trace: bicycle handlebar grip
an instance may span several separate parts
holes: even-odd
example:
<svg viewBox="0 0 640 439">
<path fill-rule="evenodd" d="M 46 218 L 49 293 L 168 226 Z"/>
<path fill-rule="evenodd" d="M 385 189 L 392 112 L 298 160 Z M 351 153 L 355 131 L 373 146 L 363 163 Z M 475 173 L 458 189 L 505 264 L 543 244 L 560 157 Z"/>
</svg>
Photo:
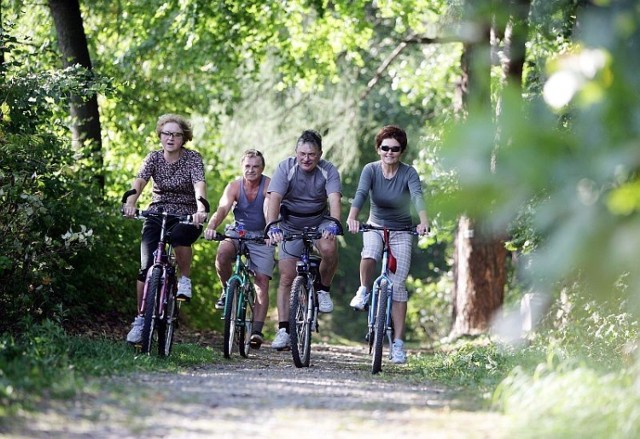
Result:
<svg viewBox="0 0 640 439">
<path fill-rule="evenodd" d="M 199 197 L 198 200 L 199 201 L 203 204 L 205 208 L 205 212 L 208 213 L 210 212 L 210 205 L 208 201 L 204 198 L 203 197 Z"/>
<path fill-rule="evenodd" d="M 133 195 L 137 193 L 136 189 L 130 189 L 123 194 L 122 199 L 122 204 L 125 204 L 129 196 Z"/>
</svg>

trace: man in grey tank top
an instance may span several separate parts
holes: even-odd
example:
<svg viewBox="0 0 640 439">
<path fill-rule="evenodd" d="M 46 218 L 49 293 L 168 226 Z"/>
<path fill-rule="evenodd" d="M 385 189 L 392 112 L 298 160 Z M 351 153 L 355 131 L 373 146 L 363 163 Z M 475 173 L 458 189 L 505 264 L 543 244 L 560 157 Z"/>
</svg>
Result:
<svg viewBox="0 0 640 439">
<path fill-rule="evenodd" d="M 216 229 L 224 220 L 233 207 L 235 224 L 227 227 L 226 235 L 232 235 L 236 227 L 241 223 L 246 233 L 264 234 L 265 220 L 266 200 L 268 196 L 267 189 L 271 179 L 263 174 L 265 163 L 262 153 L 254 149 L 250 149 L 244 152 L 241 162 L 243 176 L 234 180 L 226 186 L 216 211 L 212 216 L 204 233 L 205 238 L 211 240 L 216 236 Z M 268 309 L 268 288 L 275 264 L 274 260 L 275 248 L 269 245 L 262 245 L 248 241 L 251 268 L 255 273 L 256 301 L 254 305 L 254 315 L 253 330 L 250 340 L 250 346 L 255 349 L 259 349 L 265 337 L 262 332 Z M 223 286 L 223 294 L 215 305 L 216 309 L 224 309 L 225 301 L 224 292 L 227 282 L 232 274 L 232 265 L 235 259 L 238 249 L 237 241 L 227 239 L 219 244 L 215 263 L 218 276 Z"/>
<path fill-rule="evenodd" d="M 337 168 L 331 163 L 322 159 L 322 137 L 314 130 L 305 130 L 296 143 L 295 156 L 285 159 L 278 165 L 268 189 L 269 195 L 267 217 L 267 223 L 276 220 L 281 212 L 283 220 L 278 228 L 272 227 L 268 233 L 273 242 L 280 243 L 279 252 L 279 263 L 280 281 L 277 298 L 279 328 L 271 347 L 279 350 L 287 348 L 290 344 L 289 329 L 289 293 L 296 274 L 296 264 L 303 248 L 301 240 L 287 242 L 286 251 L 283 251 L 282 241 L 284 236 L 282 232 L 301 232 L 305 226 L 319 226 L 323 233 L 323 237 L 314 243 L 322 258 L 319 269 L 321 280 L 318 295 L 318 308 L 320 312 L 332 312 L 333 305 L 330 295 L 330 286 L 337 268 L 338 258 L 335 224 L 323 218 L 326 213 L 340 221 L 341 180 Z"/>
</svg>

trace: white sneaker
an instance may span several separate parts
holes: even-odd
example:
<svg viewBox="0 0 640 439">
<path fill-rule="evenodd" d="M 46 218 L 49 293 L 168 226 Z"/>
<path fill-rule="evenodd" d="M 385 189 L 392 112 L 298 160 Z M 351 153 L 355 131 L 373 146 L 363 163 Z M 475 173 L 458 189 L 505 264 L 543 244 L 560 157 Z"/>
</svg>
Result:
<svg viewBox="0 0 640 439">
<path fill-rule="evenodd" d="M 136 344 L 142 342 L 142 332 L 144 321 L 143 316 L 136 316 L 132 324 L 132 328 L 128 334 L 126 339 L 128 343 Z"/>
<path fill-rule="evenodd" d="M 368 303 L 370 295 L 367 291 L 366 287 L 360 286 L 355 295 L 350 302 L 350 306 L 356 310 L 360 311 L 364 310 Z"/>
<path fill-rule="evenodd" d="M 404 344 L 402 340 L 396 340 L 392 346 L 392 356 L 391 361 L 396 364 L 403 364 L 407 362 L 407 358 L 406 353 L 404 349 Z"/>
<path fill-rule="evenodd" d="M 329 292 L 321 290 L 319 290 L 317 294 L 318 300 L 318 306 L 319 312 L 325 313 L 329 313 L 333 311 L 334 306 Z"/>
<path fill-rule="evenodd" d="M 192 294 L 191 281 L 188 277 L 183 276 L 178 280 L 178 284 L 177 299 L 188 300 L 192 299 Z"/>
<path fill-rule="evenodd" d="M 287 333 L 285 328 L 280 328 L 276 334 L 275 338 L 271 344 L 271 347 L 278 350 L 283 350 L 290 347 L 290 335 Z"/>
</svg>

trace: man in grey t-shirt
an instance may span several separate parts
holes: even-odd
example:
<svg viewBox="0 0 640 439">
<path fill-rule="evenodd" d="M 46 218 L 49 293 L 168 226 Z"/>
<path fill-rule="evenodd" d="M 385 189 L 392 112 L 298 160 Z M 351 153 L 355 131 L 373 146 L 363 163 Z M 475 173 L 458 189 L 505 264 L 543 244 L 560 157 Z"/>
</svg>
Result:
<svg viewBox="0 0 640 439">
<path fill-rule="evenodd" d="M 278 165 L 268 189 L 269 194 L 267 216 L 267 223 L 276 220 L 281 212 L 283 220 L 280 224 L 280 228 L 271 228 L 268 233 L 273 242 L 280 243 L 279 262 L 280 282 L 277 295 L 277 305 L 279 320 L 279 329 L 271 346 L 279 350 L 288 347 L 290 343 L 288 322 L 289 308 L 289 293 L 296 274 L 296 264 L 303 248 L 301 241 L 287 241 L 286 252 L 282 250 L 283 232 L 298 232 L 307 226 L 319 226 L 323 233 L 322 238 L 315 241 L 315 245 L 322 258 L 319 269 L 321 285 L 318 292 L 319 312 L 332 312 L 333 305 L 330 295 L 330 286 L 337 268 L 338 258 L 335 225 L 322 217 L 327 214 L 340 221 L 341 180 L 336 166 L 322 159 L 322 137 L 314 130 L 305 130 L 296 143 L 295 156 L 285 159 Z"/>
</svg>

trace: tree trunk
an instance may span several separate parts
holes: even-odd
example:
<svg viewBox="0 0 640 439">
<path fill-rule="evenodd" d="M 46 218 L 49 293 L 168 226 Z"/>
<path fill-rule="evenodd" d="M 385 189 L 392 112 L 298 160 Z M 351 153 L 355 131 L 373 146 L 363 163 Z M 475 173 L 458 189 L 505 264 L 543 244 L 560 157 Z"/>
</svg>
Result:
<svg viewBox="0 0 640 439">
<path fill-rule="evenodd" d="M 456 233 L 453 270 L 454 276 L 453 307 L 452 311 L 453 322 L 449 338 L 455 338 L 465 335 L 477 335 L 487 331 L 496 312 L 502 306 L 506 281 L 506 250 L 502 239 L 480 231 L 474 219 L 464 216 L 459 219 Z M 480 38 L 475 41 L 469 41 L 465 44 L 461 61 L 462 67 L 462 74 L 460 90 L 462 94 L 460 101 L 466 111 L 492 111 L 490 71 L 491 67 L 491 18 L 481 15 L 475 17 L 481 29 Z M 487 157 L 487 169 L 495 170 L 495 157 Z M 468 3 L 470 8 L 478 7 L 478 3 Z"/>
<path fill-rule="evenodd" d="M 48 0 L 49 5 L 56 28 L 58 43 L 63 59 L 63 65 L 66 67 L 78 64 L 91 72 L 92 66 L 78 0 Z M 78 148 L 88 142 L 95 168 L 94 173 L 100 191 L 104 190 L 103 162 L 100 124 L 98 103 L 96 93 L 88 97 L 72 96 L 71 101 L 70 113 L 72 117 L 72 140 Z"/>
<path fill-rule="evenodd" d="M 503 242 L 490 235 L 475 229 L 471 220 L 463 215 L 459 220 L 457 234 L 454 243 L 454 281 L 453 304 L 453 325 L 451 330 L 450 337 L 454 338 L 465 335 L 476 335 L 486 332 L 489 328 L 495 312 L 501 307 L 504 297 L 504 286 L 506 282 L 506 250 Z"/>
</svg>

